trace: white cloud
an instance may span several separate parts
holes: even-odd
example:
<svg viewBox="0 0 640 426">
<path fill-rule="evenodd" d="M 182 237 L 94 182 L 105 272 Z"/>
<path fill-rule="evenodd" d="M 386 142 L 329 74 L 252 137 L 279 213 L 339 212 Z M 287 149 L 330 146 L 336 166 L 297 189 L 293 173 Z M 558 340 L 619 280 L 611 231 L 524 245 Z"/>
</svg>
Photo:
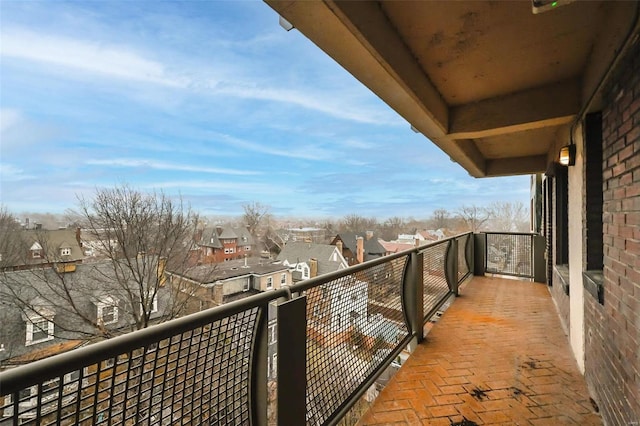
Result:
<svg viewBox="0 0 640 426">
<path fill-rule="evenodd" d="M 329 96 L 320 93 L 304 92 L 278 87 L 260 87 L 248 84 L 226 83 L 217 85 L 212 88 L 215 93 L 241 98 L 279 102 L 293 105 L 320 112 L 336 118 L 368 124 L 381 124 L 394 125 L 403 124 L 403 120 L 397 118 L 390 112 L 377 110 L 361 105 L 350 105 L 347 99 L 335 91 Z"/>
<path fill-rule="evenodd" d="M 331 153 L 316 146 L 310 146 L 298 147 L 294 149 L 276 148 L 272 146 L 252 142 L 231 136 L 222 134 L 217 134 L 216 137 L 219 141 L 231 146 L 249 151 L 258 152 L 271 155 L 292 158 L 310 160 L 324 160 L 330 157 Z"/>
<path fill-rule="evenodd" d="M 205 190 L 210 191 L 222 191 L 230 193 L 236 196 L 244 194 L 261 195 L 267 194 L 276 195 L 280 195 L 291 191 L 291 189 L 283 186 L 279 186 L 268 183 L 261 183 L 251 182 L 245 183 L 241 182 L 219 181 L 208 181 L 193 180 L 189 181 L 176 181 L 156 182 L 141 186 L 145 188 L 164 189 L 179 189 L 184 192 L 189 189 Z"/>
<path fill-rule="evenodd" d="M 85 162 L 89 165 L 101 165 L 115 167 L 127 167 L 134 168 L 143 167 L 161 170 L 167 170 L 193 172 L 233 175 L 257 175 L 262 173 L 250 170 L 240 170 L 223 168 L 194 166 L 156 161 L 143 159 L 127 158 L 119 158 L 117 159 L 104 160 L 92 159 Z"/>
<path fill-rule="evenodd" d="M 9 57 L 57 65 L 90 73 L 99 74 L 121 79 L 145 82 L 175 87 L 184 87 L 188 82 L 184 79 L 168 76 L 165 66 L 158 62 L 146 58 L 125 47 L 109 45 L 105 43 L 91 42 L 51 35 L 40 34 L 32 31 L 20 29 L 4 29 L 2 33 L 2 42 L 0 46 L 0 56 Z"/>
<path fill-rule="evenodd" d="M 34 178 L 36 176 L 25 174 L 24 170 L 20 168 L 7 163 L 0 163 L 0 182 L 13 182 L 25 180 Z"/>
<path fill-rule="evenodd" d="M 20 112 L 14 109 L 4 108 L 0 108 L 0 137 L 8 130 L 18 124 L 22 120 L 22 116 Z"/>
</svg>

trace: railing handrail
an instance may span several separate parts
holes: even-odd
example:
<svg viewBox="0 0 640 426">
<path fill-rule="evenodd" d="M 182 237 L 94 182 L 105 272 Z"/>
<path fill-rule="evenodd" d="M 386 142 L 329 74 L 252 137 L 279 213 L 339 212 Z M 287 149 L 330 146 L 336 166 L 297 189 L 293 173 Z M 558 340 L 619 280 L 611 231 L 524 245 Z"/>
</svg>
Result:
<svg viewBox="0 0 640 426">
<path fill-rule="evenodd" d="M 4 395 L 12 393 L 17 389 L 33 385 L 41 381 L 58 377 L 57 371 L 68 369 L 75 369 L 94 364 L 106 358 L 116 356 L 134 347 L 141 347 L 175 335 L 197 326 L 206 324 L 254 307 L 262 306 L 276 299 L 283 297 L 289 299 L 294 292 L 301 292 L 345 276 L 356 273 L 410 254 L 426 251 L 427 249 L 471 233 L 467 232 L 375 259 L 340 270 L 321 275 L 287 287 L 250 296 L 246 298 L 211 308 L 132 332 L 49 357 L 39 361 L 15 367 L 0 373 L 0 391 Z"/>
<path fill-rule="evenodd" d="M 408 256 L 412 253 L 418 253 L 426 251 L 428 248 L 447 243 L 450 241 L 472 233 L 473 232 L 467 232 L 446 238 L 395 253 L 375 259 L 374 259 L 336 271 L 324 274 L 316 277 L 310 278 L 299 283 L 289 286 L 290 292 L 301 292 L 320 285 L 325 284 L 339 278 L 366 270 L 381 264 L 387 263 L 396 259 Z"/>
<path fill-rule="evenodd" d="M 457 259 L 460 254 L 458 250 L 449 250 L 467 237 L 465 244 L 473 243 L 473 232 L 465 232 L 454 236 L 431 242 L 343 269 L 311 278 L 296 284 L 261 293 L 155 325 L 106 340 L 98 342 L 28 364 L 15 367 L 0 373 L 0 395 L 16 394 L 21 390 L 87 367 L 121 356 L 175 337 L 243 312 L 255 309 L 261 310 L 262 325 L 254 325 L 259 340 L 266 337 L 266 309 L 270 302 L 280 299 L 288 300 L 311 289 L 352 276 L 364 271 L 369 271 L 379 265 L 389 264 L 398 259 L 413 259 L 423 265 L 423 255 L 428 257 L 430 248 L 446 245 L 447 249 L 435 259 L 443 263 L 443 276 L 447 275 L 447 282 L 438 294 L 435 307 L 429 303 L 429 313 L 438 308 L 451 294 L 456 294 L 455 287 L 472 273 L 465 255 L 467 266 L 465 275 L 448 276 L 446 257 L 452 256 Z M 390 353 L 367 377 L 326 421 L 335 422 L 354 403 L 353 399 L 361 396 L 391 362 L 394 357 L 414 338 L 420 339 L 423 324 L 414 324 L 407 319 L 406 294 L 402 294 L 400 303 L 408 333 L 393 348 Z M 407 280 L 414 286 L 419 286 L 419 297 L 410 303 L 426 303 L 422 298 L 422 288 L 427 284 L 420 265 L 420 272 L 408 278 L 405 270 L 399 282 L 402 291 L 406 290 Z M 420 320 L 425 312 L 420 310 Z M 266 352 L 266 339 L 263 348 Z"/>
<path fill-rule="evenodd" d="M 31 363 L 15 367 L 0 373 L 0 395 L 6 395 L 21 389 L 60 376 L 60 371 L 74 371 L 129 351 L 133 348 L 140 348 L 206 324 L 225 318 L 243 311 L 265 305 L 271 301 L 283 297 L 287 297 L 289 293 L 286 288 L 257 294 L 237 301 L 231 302 L 155 325 L 59 354 Z"/>
<path fill-rule="evenodd" d="M 499 231 L 481 231 L 477 233 L 481 233 L 495 235 L 518 235 L 537 236 L 541 234 L 534 232 L 519 232 Z"/>
</svg>

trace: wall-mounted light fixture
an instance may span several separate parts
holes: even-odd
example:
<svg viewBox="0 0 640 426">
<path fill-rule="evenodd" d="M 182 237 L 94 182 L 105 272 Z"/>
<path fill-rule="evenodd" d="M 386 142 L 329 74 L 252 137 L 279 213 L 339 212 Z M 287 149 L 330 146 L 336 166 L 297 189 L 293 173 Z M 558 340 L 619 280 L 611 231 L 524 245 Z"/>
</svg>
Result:
<svg viewBox="0 0 640 426">
<path fill-rule="evenodd" d="M 279 16 L 279 25 L 288 32 L 294 28 L 294 25 L 281 16 Z"/>
<path fill-rule="evenodd" d="M 560 149 L 560 153 L 559 160 L 560 164 L 566 166 L 571 166 L 575 165 L 576 153 L 576 147 L 573 143 L 565 146 Z"/>
</svg>

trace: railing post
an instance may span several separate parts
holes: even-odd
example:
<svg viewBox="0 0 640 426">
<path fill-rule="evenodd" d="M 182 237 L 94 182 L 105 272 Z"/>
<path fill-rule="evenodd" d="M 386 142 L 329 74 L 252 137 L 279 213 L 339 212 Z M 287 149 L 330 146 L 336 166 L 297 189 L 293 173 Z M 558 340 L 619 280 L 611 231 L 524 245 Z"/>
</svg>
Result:
<svg viewBox="0 0 640 426">
<path fill-rule="evenodd" d="M 532 238 L 533 276 L 534 282 L 547 283 L 547 278 L 546 274 L 547 272 L 547 266 L 545 258 L 545 254 L 546 242 L 545 237 L 540 235 L 533 235 Z"/>
<path fill-rule="evenodd" d="M 475 254 L 474 233 L 469 233 L 466 241 L 465 254 L 465 258 L 469 271 L 472 275 L 474 273 L 475 265 Z"/>
<path fill-rule="evenodd" d="M 278 389 L 277 408 L 278 424 L 285 425 L 304 425 L 306 421 L 306 343 L 307 335 L 306 296 L 301 296 L 278 305 L 278 329 L 277 333 L 278 343 Z"/>
<path fill-rule="evenodd" d="M 484 276 L 486 271 L 486 261 L 487 239 L 486 233 L 473 233 L 474 247 L 474 267 L 473 272 L 475 276 Z"/>
<path fill-rule="evenodd" d="M 253 413 L 252 412 L 253 421 L 252 423 L 256 425 L 267 425 L 268 394 L 267 383 L 268 334 L 268 324 L 269 310 L 272 309 L 270 304 L 266 304 L 260 311 L 259 317 L 257 323 L 255 343 L 256 347 L 252 354 L 254 358 L 252 363 L 253 373 L 250 381 L 253 387 L 250 393 L 252 401 Z"/>
<path fill-rule="evenodd" d="M 456 296 L 458 296 L 458 257 L 457 240 L 458 239 L 454 238 L 449 241 L 449 243 L 445 253 L 445 276 L 451 292 Z"/>
<path fill-rule="evenodd" d="M 406 271 L 403 282 L 404 301 L 407 318 L 409 322 L 410 330 L 414 333 L 416 342 L 419 343 L 424 339 L 424 333 L 423 329 L 424 317 L 423 294 L 424 290 L 424 252 L 412 252 L 409 257 Z"/>
</svg>

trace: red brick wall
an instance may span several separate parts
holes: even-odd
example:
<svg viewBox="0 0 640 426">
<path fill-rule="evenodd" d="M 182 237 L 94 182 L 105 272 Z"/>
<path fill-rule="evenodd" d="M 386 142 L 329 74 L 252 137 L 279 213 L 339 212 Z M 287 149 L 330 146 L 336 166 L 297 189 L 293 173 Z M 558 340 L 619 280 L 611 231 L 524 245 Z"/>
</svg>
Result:
<svg viewBox="0 0 640 426">
<path fill-rule="evenodd" d="M 604 305 L 600 305 L 591 294 L 585 292 L 585 375 L 592 392 L 596 395 L 603 418 L 607 424 L 632 424 L 640 419 L 640 42 L 636 42 L 635 46 L 626 57 L 608 85 L 604 98 L 603 122 L 603 203 Z"/>
</svg>

